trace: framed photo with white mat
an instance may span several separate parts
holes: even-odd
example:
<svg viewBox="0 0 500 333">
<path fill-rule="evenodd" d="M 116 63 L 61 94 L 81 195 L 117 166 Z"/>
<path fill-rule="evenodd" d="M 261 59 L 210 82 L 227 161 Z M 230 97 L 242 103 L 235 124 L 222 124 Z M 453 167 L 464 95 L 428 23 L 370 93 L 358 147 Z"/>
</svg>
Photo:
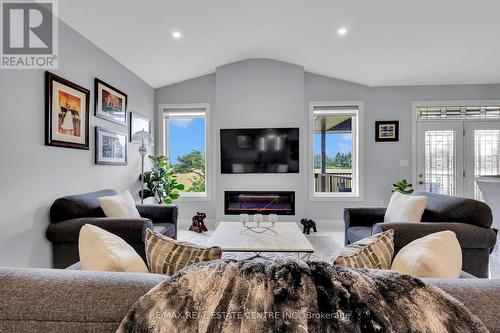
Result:
<svg viewBox="0 0 500 333">
<path fill-rule="evenodd" d="M 51 146 L 71 148 L 89 150 L 89 104 L 90 92 L 89 90 L 52 73 L 46 72 L 46 80 L 45 141 L 45 145 Z"/>
<path fill-rule="evenodd" d="M 95 150 L 95 163 L 98 165 L 127 165 L 127 159 L 128 141 L 127 134 L 95 126 L 95 141 L 96 145 Z"/>
</svg>

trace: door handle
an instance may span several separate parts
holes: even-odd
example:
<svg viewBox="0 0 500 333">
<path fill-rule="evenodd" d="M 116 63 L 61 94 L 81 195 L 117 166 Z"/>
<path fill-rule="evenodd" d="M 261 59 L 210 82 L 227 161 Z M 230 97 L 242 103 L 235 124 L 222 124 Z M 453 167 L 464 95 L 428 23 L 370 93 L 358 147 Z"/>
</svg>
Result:
<svg viewBox="0 0 500 333">
<path fill-rule="evenodd" d="M 423 181 L 419 181 L 418 183 L 419 185 L 423 185 L 425 183 Z"/>
</svg>

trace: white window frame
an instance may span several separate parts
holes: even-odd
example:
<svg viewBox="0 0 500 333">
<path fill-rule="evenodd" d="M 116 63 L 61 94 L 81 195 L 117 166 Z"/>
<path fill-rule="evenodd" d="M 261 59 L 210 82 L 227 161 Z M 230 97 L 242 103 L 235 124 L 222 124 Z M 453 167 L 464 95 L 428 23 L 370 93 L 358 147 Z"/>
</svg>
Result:
<svg viewBox="0 0 500 333">
<path fill-rule="evenodd" d="M 204 111 L 205 125 L 205 193 L 181 192 L 178 201 L 207 201 L 211 200 L 211 194 L 213 190 L 212 157 L 210 110 L 210 103 L 190 103 L 188 104 L 159 104 L 160 132 L 162 136 L 160 142 L 159 152 L 167 157 L 169 156 L 168 131 L 167 121 L 168 121 L 167 113 L 190 114 L 196 114 Z M 201 111 L 192 111 L 194 110 L 203 110 Z"/>
<path fill-rule="evenodd" d="M 308 157 L 307 180 L 309 188 L 309 201 L 359 201 L 363 200 L 364 181 L 363 160 L 364 155 L 363 150 L 363 123 L 363 119 L 364 101 L 327 101 L 325 102 L 309 102 L 308 127 L 308 144 L 309 142 Z M 317 107 L 332 107 L 337 108 L 342 107 L 357 107 L 357 111 L 347 110 L 339 110 L 325 111 L 326 114 L 354 115 L 355 122 L 352 130 L 353 146 L 352 157 L 353 187 L 353 191 L 349 193 L 337 192 L 329 193 L 315 192 L 314 165 L 314 109 Z"/>
</svg>

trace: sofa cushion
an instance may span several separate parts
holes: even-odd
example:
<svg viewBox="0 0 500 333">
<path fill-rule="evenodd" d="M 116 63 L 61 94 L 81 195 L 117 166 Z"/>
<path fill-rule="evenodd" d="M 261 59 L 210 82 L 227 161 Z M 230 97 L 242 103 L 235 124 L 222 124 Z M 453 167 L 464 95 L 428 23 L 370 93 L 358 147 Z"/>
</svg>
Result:
<svg viewBox="0 0 500 333">
<path fill-rule="evenodd" d="M 332 264 L 338 265 L 351 268 L 386 269 L 390 269 L 392 258 L 394 252 L 393 241 L 393 230 L 389 230 L 382 233 L 376 234 L 349 245 L 333 253 Z"/>
<path fill-rule="evenodd" d="M 391 269 L 414 276 L 422 278 L 459 278 L 462 266 L 462 254 L 460 245 L 454 232 L 448 230 L 431 234 L 413 241 L 401 249 L 394 258 Z"/>
<path fill-rule="evenodd" d="M 177 241 L 166 236 L 147 230 L 146 233 L 146 256 L 150 272 L 160 274 L 171 275 L 180 270 L 194 263 L 219 259 L 221 258 L 222 252 L 221 247 L 212 247 L 208 248 L 185 242 Z"/>
<path fill-rule="evenodd" d="M 347 231 L 347 237 L 350 243 L 353 243 L 365 238 L 369 237 L 372 233 L 371 231 L 371 227 L 349 227 Z"/>
<path fill-rule="evenodd" d="M 50 209 L 50 215 L 51 223 L 55 223 L 71 219 L 90 217 L 106 217 L 99 204 L 98 197 L 116 195 L 116 191 L 109 189 L 99 191 L 82 194 L 66 196 L 55 200 Z"/>
<path fill-rule="evenodd" d="M 421 218 L 426 206 L 427 198 L 424 196 L 412 196 L 403 194 L 396 191 L 392 195 L 384 217 L 384 222 L 420 222 Z"/>
<path fill-rule="evenodd" d="M 141 217 L 136 207 L 135 206 L 135 202 L 130 192 L 126 191 L 116 195 L 99 197 L 98 201 L 106 217 Z"/>
<path fill-rule="evenodd" d="M 144 262 L 134 249 L 121 238 L 94 225 L 86 224 L 80 229 L 79 244 L 79 253 L 81 270 L 123 272 L 149 272 Z"/>
</svg>

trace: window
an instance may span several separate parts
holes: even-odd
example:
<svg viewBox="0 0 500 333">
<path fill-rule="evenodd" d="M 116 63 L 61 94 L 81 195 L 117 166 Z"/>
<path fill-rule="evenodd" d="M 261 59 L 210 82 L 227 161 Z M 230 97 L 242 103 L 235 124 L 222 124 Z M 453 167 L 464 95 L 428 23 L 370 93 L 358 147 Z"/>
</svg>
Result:
<svg viewBox="0 0 500 333">
<path fill-rule="evenodd" d="M 338 103 L 334 102 L 326 103 L 310 102 L 310 109 L 310 154 L 310 200 L 354 199 L 353 198 L 361 199 L 361 155 L 360 146 L 362 129 L 361 124 L 362 102 Z"/>
<path fill-rule="evenodd" d="M 181 197 L 187 198 L 192 197 L 208 197 L 208 172 L 207 168 L 208 152 L 207 152 L 209 133 L 208 118 L 209 106 L 205 104 L 198 104 L 194 105 L 168 105 L 163 107 L 164 129 L 164 154 L 166 155 L 179 183 L 183 184 L 185 188 L 181 193 Z"/>
</svg>

